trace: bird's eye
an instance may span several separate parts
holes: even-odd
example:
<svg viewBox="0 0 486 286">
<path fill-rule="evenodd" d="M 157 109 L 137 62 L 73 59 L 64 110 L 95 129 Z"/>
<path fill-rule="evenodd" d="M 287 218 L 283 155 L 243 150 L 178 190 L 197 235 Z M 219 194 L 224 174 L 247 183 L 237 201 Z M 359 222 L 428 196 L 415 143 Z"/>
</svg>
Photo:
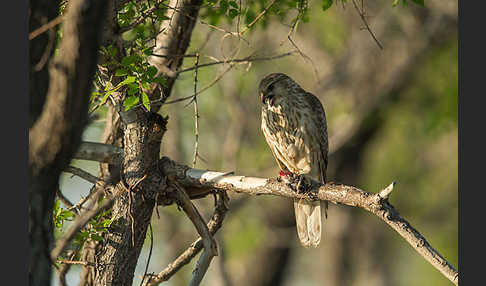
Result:
<svg viewBox="0 0 486 286">
<path fill-rule="evenodd" d="M 271 84 L 267 87 L 268 92 L 269 91 L 272 91 L 274 88 L 274 83 L 273 83 Z"/>
</svg>

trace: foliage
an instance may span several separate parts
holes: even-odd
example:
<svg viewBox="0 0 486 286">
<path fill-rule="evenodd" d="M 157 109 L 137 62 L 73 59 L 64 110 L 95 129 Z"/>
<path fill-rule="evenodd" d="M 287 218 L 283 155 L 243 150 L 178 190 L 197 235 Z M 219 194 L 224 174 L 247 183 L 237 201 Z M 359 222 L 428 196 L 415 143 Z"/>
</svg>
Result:
<svg viewBox="0 0 486 286">
<path fill-rule="evenodd" d="M 384 104 L 380 118 L 384 123 L 379 132 L 369 139 L 361 154 L 352 155 L 364 157 L 358 181 L 365 190 L 376 190 L 392 180 L 398 180 L 397 192 L 392 196 L 392 203 L 421 230 L 427 230 L 426 236 L 433 236 L 432 244 L 438 243 L 438 249 L 447 249 L 445 254 L 456 266 L 457 202 L 454 197 L 457 193 L 457 151 L 452 140 L 457 140 L 457 75 L 448 71 L 457 69 L 455 54 L 457 47 L 448 46 L 430 52 L 434 55 L 418 69 L 408 89 L 400 91 L 400 101 Z M 217 84 L 199 97 L 200 127 L 200 152 L 206 161 L 197 161 L 200 168 L 229 169 L 241 174 L 272 177 L 276 175 L 276 166 L 259 130 L 259 115 L 254 86 L 262 74 L 275 71 L 277 64 L 254 63 L 251 70 L 235 69 L 232 77 L 224 78 L 234 89 Z M 343 16 L 330 8 L 339 2 L 346 5 L 350 1 L 321 0 L 311 4 L 306 1 L 287 0 L 274 2 L 261 0 L 249 1 L 204 0 L 199 26 L 217 25 L 224 28 L 240 23 L 242 28 L 248 27 L 249 36 L 273 37 L 273 31 L 268 31 L 269 25 L 276 21 L 296 28 L 300 24 L 299 35 L 316 46 L 317 53 L 336 55 L 350 51 L 344 49 L 348 35 Z M 165 17 L 167 1 L 149 1 L 128 1 L 116 16 L 127 48 L 121 52 L 112 44 L 102 47 L 103 65 L 111 72 L 106 75 L 98 74 L 97 87 L 91 98 L 93 105 L 106 103 L 114 92 L 122 91 L 128 95 L 124 100 L 125 110 L 141 105 L 149 112 L 152 106 L 146 92 L 153 87 L 166 84 L 165 78 L 157 75 L 157 70 L 148 64 L 148 57 L 153 55 L 153 40 L 157 33 L 156 27 L 169 18 Z M 261 219 L 271 201 L 254 200 L 235 214 L 231 212 L 223 230 L 229 237 L 227 259 L 237 272 L 243 268 L 243 261 L 270 237 L 276 236 Z M 170 115 L 169 131 L 164 139 L 176 143 L 173 152 L 177 152 L 181 162 L 191 162 L 193 151 L 193 110 L 179 105 L 166 105 L 162 112 Z M 421 260 L 409 252 L 397 262 L 392 256 L 403 251 L 403 242 L 394 237 L 382 245 L 388 254 L 384 259 L 394 278 L 394 285 L 401 285 L 404 274 L 397 265 L 423 269 Z M 105 212 L 92 220 L 76 237 L 75 244 L 80 244 L 87 239 L 100 240 L 113 223 L 109 218 L 109 212 Z M 310 86 L 312 76 L 308 64 L 294 60 L 278 60 L 278 69 L 291 71 L 307 81 L 305 86 Z M 54 210 L 54 223 L 56 228 L 61 229 L 76 217 L 71 211 L 61 208 L 58 201 Z M 346 109 L 347 102 L 333 102 L 325 94 L 322 99 L 331 122 Z M 234 153 L 227 157 L 224 144 L 237 124 L 242 126 Z M 193 92 L 193 76 L 179 77 L 175 87 L 177 94 Z M 182 215 L 170 213 L 178 234 L 190 241 L 191 236 L 180 231 L 188 223 Z M 217 67 L 199 70 L 200 82 L 212 80 L 218 71 Z M 435 285 L 441 282 L 439 275 L 424 273 L 426 284 Z M 204 38 L 196 33 L 191 44 L 194 51 L 201 44 Z M 158 239 L 167 229 L 166 222 L 155 225 Z M 444 193 L 432 192 L 428 182 L 443 189 Z M 173 156 L 168 150 L 168 144 L 164 144 L 162 153 Z M 376 234 L 382 238 L 388 232 L 378 229 Z M 257 16 L 268 8 L 265 15 L 256 22 Z M 376 224 L 376 220 L 364 218 L 367 223 Z M 296 273 L 295 279 L 305 279 L 301 273 Z M 424 1 L 411 0 L 416 4 L 424 6 Z M 445 226 L 441 218 L 453 223 Z M 333 219 L 333 207 L 331 207 L 329 220 Z M 395 0 L 391 5 L 396 6 L 401 1 Z M 244 115 L 237 118 L 235 110 Z M 408 1 L 402 0 L 402 6 L 407 5 Z M 160 7 L 145 13 L 156 5 Z M 359 48 L 350 52 L 359 53 Z M 211 48 L 217 50 L 215 43 Z M 413 190 L 413 195 L 406 190 Z"/>
<path fill-rule="evenodd" d="M 89 223 L 78 232 L 75 237 L 73 242 L 74 246 L 81 246 L 85 241 L 89 239 L 97 241 L 101 241 L 103 238 L 102 234 L 108 232 L 113 221 L 110 219 L 111 209 L 109 209 L 103 212 L 102 212 L 89 221 Z M 53 211 L 53 218 L 54 226 L 58 232 L 62 233 L 65 225 L 70 223 L 76 218 L 76 214 L 72 211 L 68 209 L 61 207 L 60 201 L 61 200 L 57 199 L 54 206 Z M 98 204 L 102 202 L 103 198 L 99 198 Z"/>
</svg>

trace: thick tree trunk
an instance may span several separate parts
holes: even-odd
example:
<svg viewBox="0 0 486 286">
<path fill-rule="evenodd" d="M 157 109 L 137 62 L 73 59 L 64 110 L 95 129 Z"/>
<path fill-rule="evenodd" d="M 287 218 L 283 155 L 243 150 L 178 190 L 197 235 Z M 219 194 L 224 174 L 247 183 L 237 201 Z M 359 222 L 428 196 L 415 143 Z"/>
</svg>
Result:
<svg viewBox="0 0 486 286">
<path fill-rule="evenodd" d="M 140 252 L 144 242 L 147 228 L 150 221 L 155 203 L 156 195 L 161 189 L 165 189 L 165 179 L 158 170 L 158 163 L 161 141 L 166 129 L 166 120 L 156 113 L 145 113 L 142 109 L 128 111 L 137 118 L 132 122 L 126 122 L 124 130 L 124 142 L 125 148 L 124 153 L 122 177 L 115 192 L 122 192 L 115 201 L 112 211 L 112 230 L 105 238 L 100 248 L 101 252 L 97 260 L 99 266 L 96 271 L 95 285 L 132 285 L 133 276 Z"/>
<path fill-rule="evenodd" d="M 67 165 L 80 142 L 82 132 L 86 122 L 92 77 L 94 73 L 100 40 L 100 28 L 103 22 L 106 5 L 105 1 L 71 0 L 67 8 L 63 24 L 63 38 L 59 47 L 59 54 L 49 65 L 49 78 L 46 74 L 47 67 L 38 68 L 40 50 L 44 50 L 48 58 L 51 53 L 48 46 L 52 44 L 55 50 L 55 38 L 49 38 L 46 44 L 46 35 L 39 35 L 40 39 L 35 38 L 31 44 L 30 89 L 31 102 L 29 140 L 29 237 L 31 248 L 29 260 L 29 277 L 30 285 L 49 285 L 51 280 L 51 262 L 49 252 L 53 239 L 52 210 L 60 173 Z M 51 20 L 59 8 L 59 1 L 47 1 L 40 3 L 31 3 L 31 27 Z"/>
<path fill-rule="evenodd" d="M 151 188 L 164 188 L 159 185 L 165 183 L 165 178 L 149 175 L 157 168 L 154 164 L 159 158 L 162 137 L 156 141 L 151 141 L 150 146 L 144 140 L 154 136 L 153 131 L 148 127 L 153 125 L 165 129 L 166 121 L 161 119 L 159 115 L 150 114 L 143 115 L 138 111 L 134 111 L 139 121 L 127 122 L 123 123 L 115 107 L 110 102 L 105 129 L 103 135 L 102 142 L 122 147 L 126 150 L 123 157 L 122 172 L 123 178 L 119 177 L 120 171 L 116 164 L 101 164 L 99 176 L 115 183 L 120 180 L 129 186 L 146 174 L 149 176 L 142 181 L 130 200 L 124 188 L 119 186 L 118 191 L 125 192 L 115 201 L 112 214 L 117 222 L 115 232 L 110 234 L 104 243 L 96 248 L 96 259 L 99 263 L 96 269 L 96 281 L 85 279 L 82 285 L 132 285 L 134 272 L 155 202 Z M 167 81 L 167 85 L 163 87 L 162 95 L 157 88 L 149 95 L 152 100 L 169 97 L 176 78 L 174 71 L 180 67 L 184 58 L 180 56 L 186 53 L 202 2 L 201 0 L 170 1 L 167 15 L 171 20 L 164 21 L 156 41 L 157 46 L 153 52 L 167 57 L 151 59 L 151 64 L 157 67 L 159 75 L 164 75 Z M 158 112 L 162 104 L 162 100 L 151 106 L 152 112 Z M 84 267 L 82 278 L 89 273 L 89 267 Z M 132 246 L 132 218 L 134 234 L 134 246 Z M 140 197 L 140 193 L 144 193 L 144 198 Z"/>
</svg>

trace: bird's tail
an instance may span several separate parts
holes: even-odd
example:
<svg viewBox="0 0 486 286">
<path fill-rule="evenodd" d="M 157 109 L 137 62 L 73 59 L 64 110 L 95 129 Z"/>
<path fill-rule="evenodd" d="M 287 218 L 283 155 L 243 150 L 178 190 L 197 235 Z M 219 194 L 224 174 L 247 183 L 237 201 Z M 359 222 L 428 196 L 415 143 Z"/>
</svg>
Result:
<svg viewBox="0 0 486 286">
<path fill-rule="evenodd" d="M 301 244 L 305 247 L 318 247 L 321 239 L 321 230 L 322 226 L 321 219 L 321 201 L 310 201 L 299 199 L 294 199 L 294 208 L 296 221 L 296 225 L 299 239 Z M 325 206 L 325 210 L 327 210 L 327 206 Z"/>
</svg>

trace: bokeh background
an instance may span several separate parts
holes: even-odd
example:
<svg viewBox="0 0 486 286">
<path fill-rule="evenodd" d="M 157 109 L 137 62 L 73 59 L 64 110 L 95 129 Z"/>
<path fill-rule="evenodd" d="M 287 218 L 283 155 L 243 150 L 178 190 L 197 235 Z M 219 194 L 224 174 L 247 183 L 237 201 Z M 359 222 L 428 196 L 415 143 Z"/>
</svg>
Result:
<svg viewBox="0 0 486 286">
<path fill-rule="evenodd" d="M 245 33 L 244 40 L 229 36 L 202 23 L 197 24 L 188 53 L 200 52 L 200 64 L 232 58 L 267 57 L 288 53 L 297 49 L 301 51 L 275 60 L 233 64 L 222 64 L 198 68 L 198 90 L 210 85 L 217 76 L 222 78 L 198 97 L 199 118 L 199 155 L 195 168 L 235 172 L 242 175 L 262 177 L 277 177 L 278 168 L 260 130 L 260 105 L 257 89 L 260 79 L 271 72 L 283 72 L 295 79 L 300 85 L 320 98 L 326 111 L 330 144 L 328 180 L 358 187 L 371 192 L 377 192 L 394 181 L 398 183 L 389 201 L 453 266 L 458 267 L 458 139 L 457 116 L 458 74 L 457 0 L 425 0 L 425 8 L 414 4 L 392 6 L 392 1 L 365 1 L 367 20 L 384 49 L 379 50 L 350 1 L 343 8 L 340 2 L 323 13 L 320 1 L 309 1 L 309 22 L 299 24 L 289 41 L 290 18 L 269 17 L 263 25 Z M 318 249 L 305 249 L 298 243 L 291 200 L 274 197 L 252 197 L 230 193 L 230 210 L 222 227 L 216 236 L 220 250 L 203 281 L 203 285 L 374 285 L 452 285 L 449 281 L 427 262 L 396 233 L 378 218 L 360 209 L 330 204 L 328 219 L 323 221 L 323 238 Z M 153 217 L 153 246 L 148 272 L 159 272 L 197 238 L 195 229 L 186 216 L 174 206 L 159 207 L 160 218 Z M 163 141 L 162 154 L 192 167 L 194 148 L 194 107 L 186 101 L 162 106 L 161 113 L 169 116 L 168 130 Z M 63 174 L 60 187 L 74 201 L 87 194 L 90 184 Z M 194 70 L 180 74 L 170 99 L 192 95 L 194 87 Z M 84 140 L 99 141 L 104 126 L 103 112 L 100 108 L 100 119 L 91 124 L 84 134 Z M 165 285 L 186 285 L 195 264 L 195 260 L 169 280 Z M 137 267 L 134 285 L 138 285 L 146 266 L 151 238 L 149 234 Z M 214 201 L 209 197 L 194 202 L 205 217 L 210 218 Z M 74 161 L 73 165 L 84 168 L 94 174 L 98 173 L 98 163 Z M 217 25 L 229 31 L 237 31 L 237 23 L 222 20 Z M 68 284 L 76 284 L 79 268 L 74 265 L 68 276 Z M 194 66 L 194 58 L 186 58 L 184 67 Z"/>
</svg>

